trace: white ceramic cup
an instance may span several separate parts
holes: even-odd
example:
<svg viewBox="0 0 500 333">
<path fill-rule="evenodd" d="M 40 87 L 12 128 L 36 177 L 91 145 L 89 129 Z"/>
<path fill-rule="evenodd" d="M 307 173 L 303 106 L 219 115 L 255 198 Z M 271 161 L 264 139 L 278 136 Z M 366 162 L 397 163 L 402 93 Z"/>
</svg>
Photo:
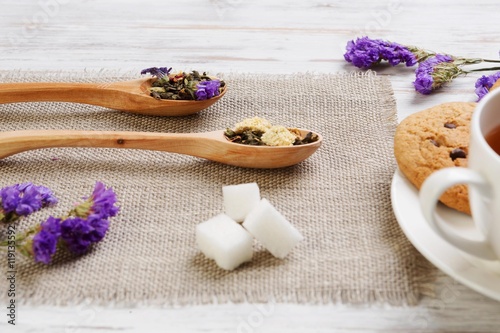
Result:
<svg viewBox="0 0 500 333">
<path fill-rule="evenodd" d="M 489 260 L 500 260 L 500 157 L 486 142 L 485 136 L 500 125 L 500 88 L 487 94 L 478 104 L 471 119 L 470 140 L 468 155 L 468 168 L 459 167 L 447 168 L 437 171 L 427 178 L 420 190 L 420 203 L 426 221 L 439 236 L 460 250 L 479 258 Z M 469 198 L 474 224 L 484 239 L 480 240 L 467 239 L 461 236 L 449 226 L 442 226 L 436 216 L 435 209 L 441 195 L 450 187 L 459 184 L 467 184 L 469 189 Z"/>
</svg>

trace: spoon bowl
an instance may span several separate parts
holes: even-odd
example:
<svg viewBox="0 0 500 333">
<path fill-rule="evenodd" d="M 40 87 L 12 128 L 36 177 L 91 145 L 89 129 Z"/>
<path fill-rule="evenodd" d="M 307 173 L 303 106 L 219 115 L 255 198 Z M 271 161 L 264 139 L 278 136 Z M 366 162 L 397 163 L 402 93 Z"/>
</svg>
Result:
<svg viewBox="0 0 500 333">
<path fill-rule="evenodd" d="M 30 131 L 16 131 L 0 133 L 0 159 L 22 152 L 42 148 L 67 147 L 79 147 L 141 149 L 161 151 L 184 154 L 203 158 L 220 163 L 247 168 L 279 168 L 291 166 L 299 163 L 311 156 L 320 146 L 323 138 L 318 134 L 318 141 L 302 145 L 273 147 L 269 146 L 254 146 L 230 142 L 226 139 L 222 130 L 210 132 L 177 134 L 167 133 L 133 132 L 95 131 L 51 130 L 32 130 Z M 311 131 L 301 129 L 302 137 Z"/>
<path fill-rule="evenodd" d="M 47 82 L 37 83 L 0 83 L 0 104 L 23 102 L 67 102 L 80 103 L 100 106 L 133 113 L 158 116 L 184 116 L 194 114 L 209 107 L 223 97 L 227 90 L 226 85 L 219 95 L 209 99 L 200 101 L 188 100 L 159 100 L 150 96 L 149 89 L 155 78 L 144 78 L 134 80 L 109 83 L 51 83 Z"/>
</svg>

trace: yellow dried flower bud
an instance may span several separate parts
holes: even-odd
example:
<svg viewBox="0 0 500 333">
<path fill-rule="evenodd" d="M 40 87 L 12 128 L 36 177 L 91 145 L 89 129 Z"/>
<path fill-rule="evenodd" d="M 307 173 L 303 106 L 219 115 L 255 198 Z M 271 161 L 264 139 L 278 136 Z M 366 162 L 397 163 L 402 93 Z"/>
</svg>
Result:
<svg viewBox="0 0 500 333">
<path fill-rule="evenodd" d="M 296 139 L 296 135 L 290 132 L 286 127 L 282 126 L 272 126 L 263 134 L 261 138 L 263 143 L 269 146 L 292 146 Z"/>
<path fill-rule="evenodd" d="M 154 92 L 152 91 L 159 93 L 165 93 L 166 91 L 164 87 L 152 87 L 148 89 L 152 92 Z"/>
<path fill-rule="evenodd" d="M 271 123 L 268 121 L 262 118 L 256 117 L 252 118 L 249 118 L 245 119 L 241 122 L 237 123 L 235 126 L 234 132 L 235 132 L 239 134 L 249 130 L 251 131 L 264 133 L 265 132 L 270 128 L 271 128 Z"/>
<path fill-rule="evenodd" d="M 297 128 L 287 128 L 290 132 L 296 136 L 296 139 L 300 140 L 302 139 L 302 135 L 299 129 Z"/>
</svg>

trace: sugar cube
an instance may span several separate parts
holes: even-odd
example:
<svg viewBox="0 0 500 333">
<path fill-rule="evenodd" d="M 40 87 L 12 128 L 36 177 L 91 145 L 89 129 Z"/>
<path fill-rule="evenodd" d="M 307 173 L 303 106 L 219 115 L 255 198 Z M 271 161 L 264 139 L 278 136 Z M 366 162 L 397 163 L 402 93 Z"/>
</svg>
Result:
<svg viewBox="0 0 500 333">
<path fill-rule="evenodd" d="M 238 223 L 225 214 L 220 214 L 196 226 L 196 241 L 199 248 L 207 258 L 214 259 L 218 266 L 226 270 L 233 270 L 241 264 L 252 259 L 253 251 L 253 237 Z"/>
<path fill-rule="evenodd" d="M 297 229 L 289 223 L 285 217 L 280 213 L 276 209 L 267 199 L 262 199 L 256 207 L 248 214 L 243 223 L 243 227 L 249 231 L 273 256 L 280 258 L 284 258 L 297 243 L 301 241 L 303 237 Z"/>
<path fill-rule="evenodd" d="M 260 192 L 257 183 L 246 183 L 248 184 L 231 185 L 222 187 L 223 195 L 223 202 L 225 214 L 238 222 L 242 222 L 250 211 L 260 203 Z"/>
</svg>

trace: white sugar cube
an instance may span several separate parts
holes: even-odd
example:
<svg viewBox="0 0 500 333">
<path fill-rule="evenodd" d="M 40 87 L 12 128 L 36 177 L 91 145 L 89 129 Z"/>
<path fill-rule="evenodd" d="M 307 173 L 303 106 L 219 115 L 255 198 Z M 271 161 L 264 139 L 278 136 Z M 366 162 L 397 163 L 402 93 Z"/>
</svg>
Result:
<svg viewBox="0 0 500 333">
<path fill-rule="evenodd" d="M 248 184 L 231 185 L 222 187 L 223 195 L 223 202 L 225 214 L 238 222 L 242 222 L 250 211 L 258 205 L 260 201 L 260 192 L 257 183 L 246 183 Z"/>
<path fill-rule="evenodd" d="M 226 270 L 233 270 L 241 264 L 251 260 L 253 252 L 253 238 L 240 224 L 224 214 L 220 214 L 196 226 L 196 239 L 199 249 L 209 258 L 214 260 L 218 266 Z"/>
<path fill-rule="evenodd" d="M 284 258 L 299 241 L 303 240 L 303 237 L 297 229 L 289 223 L 283 215 L 277 211 L 275 207 L 270 204 L 268 200 L 262 199 L 256 207 L 248 214 L 243 223 L 243 227 L 247 229 L 273 256 L 280 258 Z"/>
</svg>

